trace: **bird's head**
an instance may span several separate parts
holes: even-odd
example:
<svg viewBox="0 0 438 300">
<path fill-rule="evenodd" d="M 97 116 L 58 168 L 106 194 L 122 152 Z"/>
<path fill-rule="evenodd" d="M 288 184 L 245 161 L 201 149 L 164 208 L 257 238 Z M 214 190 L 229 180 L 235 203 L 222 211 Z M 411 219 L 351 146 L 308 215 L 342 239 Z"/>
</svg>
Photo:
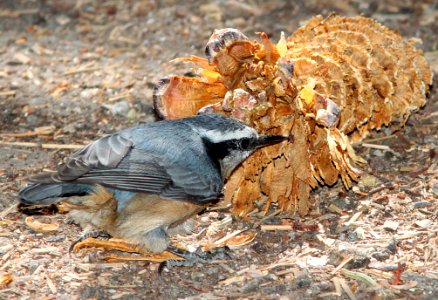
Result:
<svg viewBox="0 0 438 300">
<path fill-rule="evenodd" d="M 255 129 L 237 120 L 222 116 L 215 118 L 214 122 L 219 121 L 216 119 L 220 118 L 220 122 L 217 122 L 213 128 L 204 128 L 201 134 L 203 142 L 211 159 L 220 166 L 223 179 L 228 178 L 234 169 L 256 150 L 263 147 L 279 143 L 290 138 L 279 135 L 266 135 L 258 134 Z"/>
</svg>

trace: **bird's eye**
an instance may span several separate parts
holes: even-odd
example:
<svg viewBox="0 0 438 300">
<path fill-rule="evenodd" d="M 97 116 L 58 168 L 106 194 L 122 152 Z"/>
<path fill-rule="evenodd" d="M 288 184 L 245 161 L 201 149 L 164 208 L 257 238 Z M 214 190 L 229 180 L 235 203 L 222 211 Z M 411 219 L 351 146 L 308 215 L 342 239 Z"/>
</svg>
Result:
<svg viewBox="0 0 438 300">
<path fill-rule="evenodd" d="M 241 142 L 241 147 L 243 150 L 247 150 L 249 147 L 250 143 L 249 139 L 242 139 Z"/>
</svg>

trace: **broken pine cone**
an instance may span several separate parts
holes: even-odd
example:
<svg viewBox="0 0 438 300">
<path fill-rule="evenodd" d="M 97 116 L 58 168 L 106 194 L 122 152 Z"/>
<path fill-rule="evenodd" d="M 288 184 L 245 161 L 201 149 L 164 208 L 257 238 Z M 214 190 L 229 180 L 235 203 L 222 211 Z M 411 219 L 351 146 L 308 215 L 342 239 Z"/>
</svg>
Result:
<svg viewBox="0 0 438 300">
<path fill-rule="evenodd" d="M 333 15 L 326 18 L 319 16 L 313 18 L 286 40 L 283 34 L 278 44 L 273 44 L 265 33 L 259 33 L 259 41 L 252 41 L 236 29 L 216 30 L 206 45 L 206 59 L 195 56 L 179 59 L 199 66 L 193 71 L 199 76 L 192 78 L 172 76 L 160 82 L 154 93 L 155 108 L 163 118 L 176 119 L 201 113 L 221 113 L 237 118 L 254 127 L 261 133 L 269 134 L 294 135 L 294 141 L 261 149 L 242 164 L 227 182 L 224 199 L 233 203 L 233 212 L 238 215 L 244 215 L 253 210 L 256 201 L 265 200 L 265 210 L 272 203 L 277 203 L 281 209 L 298 211 L 302 215 L 307 214 L 311 205 L 309 198 L 311 189 L 320 184 L 333 185 L 340 177 L 346 188 L 350 188 L 353 181 L 357 180 L 360 172 L 355 164 L 361 160 L 355 154 L 349 142 L 362 140 L 371 130 L 390 125 L 396 129 L 403 126 L 411 113 L 425 104 L 425 97 L 432 80 L 432 72 L 421 51 L 416 48 L 413 41 L 407 40 L 375 21 L 364 17 L 349 18 Z"/>
</svg>

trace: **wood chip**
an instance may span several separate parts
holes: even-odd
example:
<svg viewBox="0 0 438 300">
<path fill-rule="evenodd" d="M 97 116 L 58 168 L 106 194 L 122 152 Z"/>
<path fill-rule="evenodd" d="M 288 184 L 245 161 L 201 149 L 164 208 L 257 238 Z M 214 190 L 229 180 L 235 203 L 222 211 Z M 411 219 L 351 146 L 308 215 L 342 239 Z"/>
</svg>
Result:
<svg viewBox="0 0 438 300">
<path fill-rule="evenodd" d="M 15 62 L 23 64 L 28 64 L 32 61 L 31 60 L 27 55 L 17 52 L 19 53 L 15 53 L 12 59 L 13 62 Z"/>
<path fill-rule="evenodd" d="M 7 274 L 2 274 L 0 277 L 0 287 L 4 287 L 10 284 L 13 280 L 13 275 L 11 274 L 5 273 Z"/>
<path fill-rule="evenodd" d="M 348 285 L 344 279 L 340 279 L 340 284 L 345 293 L 346 293 L 351 300 L 355 300 L 357 299 Z"/>
<path fill-rule="evenodd" d="M 42 223 L 38 221 L 33 219 L 34 218 L 30 216 L 25 218 L 25 224 L 33 230 L 37 232 L 45 233 L 54 231 L 58 230 L 59 226 L 59 224 L 52 224 Z"/>
<path fill-rule="evenodd" d="M 18 146 L 21 147 L 39 147 L 45 149 L 80 149 L 84 147 L 84 145 L 66 144 L 42 144 L 30 142 L 6 142 L 0 141 L 0 145 Z"/>
<path fill-rule="evenodd" d="M 51 280 L 49 276 L 46 276 L 46 280 L 47 284 L 49 287 L 52 293 L 56 295 L 58 292 L 58 291 L 55 285 L 52 280 Z"/>
<path fill-rule="evenodd" d="M 399 222 L 391 220 L 386 220 L 383 225 L 383 229 L 389 230 L 392 231 L 397 231 L 397 230 L 399 226 Z"/>
<path fill-rule="evenodd" d="M 59 248 L 55 247 L 47 247 L 43 248 L 35 248 L 30 250 L 30 253 L 35 254 L 46 254 L 51 253 L 49 254 L 54 254 L 59 251 Z"/>
<path fill-rule="evenodd" d="M 415 225 L 416 225 L 424 229 L 426 229 L 430 227 L 433 223 L 433 221 L 429 219 L 425 219 L 417 221 L 416 220 Z"/>
<path fill-rule="evenodd" d="M 385 145 L 372 144 L 368 143 L 362 143 L 361 145 L 364 147 L 369 148 L 383 150 L 392 151 L 392 150 L 389 146 Z"/>
<path fill-rule="evenodd" d="M 291 225 L 261 225 L 260 227 L 262 231 L 289 231 L 293 230 L 293 226 Z"/>
</svg>

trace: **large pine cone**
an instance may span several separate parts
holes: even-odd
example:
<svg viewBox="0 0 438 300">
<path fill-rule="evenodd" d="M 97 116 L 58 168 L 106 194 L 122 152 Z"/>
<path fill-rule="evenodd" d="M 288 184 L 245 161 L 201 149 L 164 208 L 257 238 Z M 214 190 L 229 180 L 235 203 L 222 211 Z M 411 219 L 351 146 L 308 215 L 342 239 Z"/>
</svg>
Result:
<svg viewBox="0 0 438 300">
<path fill-rule="evenodd" d="M 309 200 L 310 190 L 320 184 L 333 185 L 340 177 L 347 188 L 359 177 L 359 170 L 354 164 L 360 160 L 354 153 L 349 141 L 357 141 L 365 137 L 371 129 L 379 129 L 390 124 L 396 127 L 403 126 L 412 111 L 424 105 L 427 91 L 432 81 L 432 72 L 421 51 L 415 48 L 414 42 L 407 40 L 373 20 L 362 17 L 349 18 L 337 16 L 324 17 L 316 16 L 286 40 L 283 36 L 275 46 L 264 33 L 259 33 L 261 41 L 251 41 L 237 29 L 226 29 L 215 31 L 206 47 L 207 60 L 196 56 L 181 59 L 200 66 L 195 70 L 199 77 L 188 77 L 172 76 L 161 81 L 155 91 L 154 100 L 157 111 L 165 118 L 174 119 L 197 114 L 199 110 L 203 112 L 223 113 L 242 120 L 262 133 L 292 135 L 294 141 L 259 150 L 237 169 L 227 183 L 225 193 L 225 201 L 232 201 L 234 214 L 244 215 L 254 209 L 255 202 L 261 199 L 266 201 L 265 210 L 272 203 L 277 203 L 281 209 L 298 211 L 302 215 L 307 213 L 311 205 Z"/>
</svg>

